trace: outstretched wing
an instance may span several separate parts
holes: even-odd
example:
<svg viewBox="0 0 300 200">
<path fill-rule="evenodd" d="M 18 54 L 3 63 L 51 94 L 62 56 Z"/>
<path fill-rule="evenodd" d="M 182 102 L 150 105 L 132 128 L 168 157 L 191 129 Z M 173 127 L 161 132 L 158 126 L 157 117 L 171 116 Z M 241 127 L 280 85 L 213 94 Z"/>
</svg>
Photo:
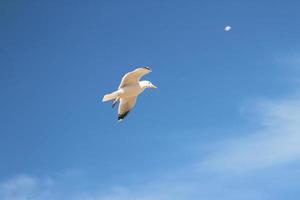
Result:
<svg viewBox="0 0 300 200">
<path fill-rule="evenodd" d="M 123 87 L 125 87 L 129 85 L 136 84 L 137 84 L 141 77 L 151 72 L 151 69 L 148 67 L 141 67 L 143 68 L 138 68 L 133 71 L 128 73 L 124 75 L 120 84 L 119 89 Z"/>
<path fill-rule="evenodd" d="M 136 95 L 135 97 L 123 98 L 120 99 L 120 102 L 118 112 L 118 119 L 119 121 L 123 120 L 132 109 L 135 106 L 137 97 Z"/>
</svg>

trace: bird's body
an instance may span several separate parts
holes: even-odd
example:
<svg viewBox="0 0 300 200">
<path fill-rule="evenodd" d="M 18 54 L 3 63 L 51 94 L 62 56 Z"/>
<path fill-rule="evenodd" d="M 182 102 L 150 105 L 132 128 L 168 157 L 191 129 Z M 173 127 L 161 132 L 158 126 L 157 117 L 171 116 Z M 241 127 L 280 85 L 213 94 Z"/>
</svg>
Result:
<svg viewBox="0 0 300 200">
<path fill-rule="evenodd" d="M 130 85 L 126 87 L 122 88 L 121 87 L 118 91 L 120 99 L 121 98 L 126 98 L 136 96 L 143 92 L 145 88 L 142 87 L 141 84 L 138 84 L 134 85 Z"/>
<path fill-rule="evenodd" d="M 142 67 L 144 68 L 139 68 L 133 71 L 126 74 L 122 79 L 120 86 L 119 86 L 118 90 L 110 94 L 108 94 L 104 96 L 102 101 L 104 102 L 105 101 L 114 100 L 113 104 L 113 108 L 118 101 L 120 101 L 118 115 L 118 119 L 119 121 L 123 120 L 126 116 L 132 109 L 135 105 L 137 97 L 140 94 L 147 88 L 157 88 L 149 81 L 139 81 L 141 77 L 151 72 L 151 69 L 148 67 Z"/>
</svg>

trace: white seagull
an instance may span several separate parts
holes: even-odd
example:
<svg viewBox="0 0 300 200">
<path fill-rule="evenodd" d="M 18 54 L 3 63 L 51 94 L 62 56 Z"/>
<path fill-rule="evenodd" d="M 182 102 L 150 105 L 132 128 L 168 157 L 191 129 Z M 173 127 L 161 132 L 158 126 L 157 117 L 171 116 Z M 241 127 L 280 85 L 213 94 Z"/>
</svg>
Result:
<svg viewBox="0 0 300 200">
<path fill-rule="evenodd" d="M 151 68 L 147 67 L 136 68 L 135 70 L 124 75 L 117 91 L 104 95 L 102 102 L 103 100 L 103 102 L 111 100 L 114 100 L 112 107 L 114 107 L 117 102 L 120 101 L 119 107 L 118 110 L 118 121 L 122 121 L 133 108 L 135 105 L 137 97 L 140 94 L 147 88 L 158 88 L 149 81 L 143 80 L 145 81 L 140 81 L 140 78 L 145 75 L 151 72 Z"/>
</svg>

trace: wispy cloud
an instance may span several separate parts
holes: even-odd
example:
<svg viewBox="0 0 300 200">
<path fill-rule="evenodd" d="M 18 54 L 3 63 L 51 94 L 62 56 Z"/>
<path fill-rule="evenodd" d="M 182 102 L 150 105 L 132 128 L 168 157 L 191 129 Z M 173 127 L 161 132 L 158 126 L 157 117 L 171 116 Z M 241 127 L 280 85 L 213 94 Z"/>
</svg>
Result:
<svg viewBox="0 0 300 200">
<path fill-rule="evenodd" d="M 282 53 L 280 56 L 280 54 L 275 57 L 277 58 L 274 58 L 275 62 L 278 63 L 283 66 L 288 66 L 289 68 L 298 67 L 299 69 L 300 63 L 300 57 L 299 53 L 293 54 L 294 53 L 287 55 L 283 56 Z"/>
<path fill-rule="evenodd" d="M 252 115 L 258 124 L 256 131 L 241 133 L 239 138 L 230 138 L 221 142 L 214 146 L 213 150 L 204 158 L 199 158 L 191 165 L 186 166 L 181 169 L 173 169 L 168 172 L 161 172 L 162 176 L 151 181 L 145 181 L 141 180 L 139 185 L 129 186 L 113 186 L 106 188 L 99 187 L 91 190 L 84 188 L 69 186 L 75 182 L 77 186 L 80 181 L 77 172 L 69 171 L 50 178 L 46 177 L 43 178 L 25 175 L 16 176 L 4 181 L 0 182 L 0 200 L 63 200 L 67 199 L 76 200 L 172 200 L 195 199 L 225 200 L 270 199 L 270 195 L 267 191 L 268 188 L 261 189 L 265 185 L 260 185 L 247 176 L 250 172 L 253 175 L 260 176 L 260 180 L 264 177 L 272 176 L 276 177 L 278 173 L 283 171 L 276 171 L 272 174 L 264 173 L 260 173 L 263 171 L 273 171 L 276 167 L 295 162 L 300 160 L 300 95 L 294 95 L 284 99 L 260 101 L 248 108 L 256 114 Z M 280 182 L 279 184 L 275 187 L 281 188 Z M 291 180 L 288 184 L 294 184 Z M 285 185 L 288 183 L 281 183 Z"/>
<path fill-rule="evenodd" d="M 5 200 L 46 200 L 50 199 L 53 182 L 50 178 L 37 178 L 32 176 L 24 175 L 18 175 L 20 176 L 12 177 L 12 178 L 1 183 L 0 184 L 0 199 Z"/>
<path fill-rule="evenodd" d="M 223 146 L 214 153 L 205 163 L 210 167 L 219 170 L 242 171 L 260 169 L 290 162 L 300 160 L 300 100 L 299 96 L 295 96 L 286 99 L 258 102 L 254 109 L 259 113 L 256 113 L 255 117 L 259 118 L 259 121 L 261 128 L 253 133 L 241 134 L 246 136 L 244 137 L 236 138 L 223 142 Z"/>
</svg>

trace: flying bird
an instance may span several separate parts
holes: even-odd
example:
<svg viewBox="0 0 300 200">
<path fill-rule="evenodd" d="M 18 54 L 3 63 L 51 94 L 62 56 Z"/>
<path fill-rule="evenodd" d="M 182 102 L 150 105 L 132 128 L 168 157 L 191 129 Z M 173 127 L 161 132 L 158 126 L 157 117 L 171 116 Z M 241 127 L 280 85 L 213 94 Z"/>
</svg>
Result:
<svg viewBox="0 0 300 200">
<path fill-rule="evenodd" d="M 109 100 L 114 100 L 113 103 L 112 107 L 114 107 L 118 101 L 119 102 L 118 115 L 118 121 L 122 121 L 128 114 L 133 108 L 135 106 L 138 95 L 142 93 L 146 88 L 158 88 L 149 81 L 145 81 L 147 80 L 140 81 L 141 77 L 151 72 L 152 70 L 148 67 L 142 67 L 134 70 L 124 75 L 117 91 L 104 95 L 102 102 L 111 101 Z"/>
</svg>

